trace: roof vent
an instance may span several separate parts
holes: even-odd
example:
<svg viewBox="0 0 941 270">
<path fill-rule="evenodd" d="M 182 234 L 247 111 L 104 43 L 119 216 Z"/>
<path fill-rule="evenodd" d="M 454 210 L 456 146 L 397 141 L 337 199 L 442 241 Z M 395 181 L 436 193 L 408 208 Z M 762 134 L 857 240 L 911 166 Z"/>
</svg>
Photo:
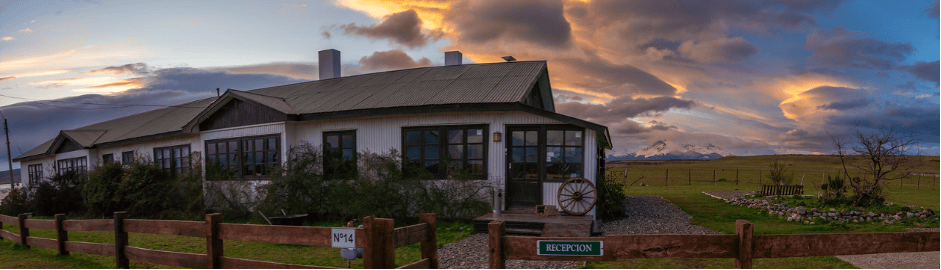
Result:
<svg viewBox="0 0 941 270">
<path fill-rule="evenodd" d="M 319 76 L 320 80 L 335 78 L 340 77 L 340 51 L 333 49 L 328 49 L 326 50 L 322 50 L 318 52 Z"/>
<path fill-rule="evenodd" d="M 459 51 L 447 51 L 449 52 L 445 52 L 445 64 L 446 66 L 455 65 L 462 65 L 462 53 Z"/>
<path fill-rule="evenodd" d="M 501 58 L 508 62 L 513 62 L 517 60 L 512 56 L 505 56 L 501 57 Z"/>
</svg>

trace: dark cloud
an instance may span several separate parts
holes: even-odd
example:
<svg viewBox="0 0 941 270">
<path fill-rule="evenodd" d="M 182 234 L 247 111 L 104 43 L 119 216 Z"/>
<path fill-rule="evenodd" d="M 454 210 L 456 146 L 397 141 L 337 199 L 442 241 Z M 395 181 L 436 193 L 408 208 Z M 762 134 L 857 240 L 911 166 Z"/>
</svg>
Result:
<svg viewBox="0 0 941 270">
<path fill-rule="evenodd" d="M 865 98 L 859 99 L 853 99 L 845 101 L 838 101 L 823 105 L 818 106 L 819 109 L 834 110 L 845 111 L 858 108 L 864 107 L 872 103 L 873 101 L 869 99 Z"/>
<path fill-rule="evenodd" d="M 149 67 L 144 63 L 134 63 L 132 64 L 128 64 L 121 66 L 113 66 L 91 71 L 88 73 L 92 74 L 107 73 L 121 75 L 144 75 L 149 73 Z"/>
<path fill-rule="evenodd" d="M 417 61 L 414 60 L 402 50 L 394 49 L 395 50 L 383 51 L 378 51 L 369 56 L 365 56 L 360 59 L 358 63 L 363 70 L 376 71 L 394 70 L 421 67 L 431 66 L 431 61 L 427 58 L 422 58 Z"/>
<path fill-rule="evenodd" d="M 302 81 L 283 76 L 264 74 L 233 74 L 221 71 L 207 71 L 189 68 L 173 68 L 153 71 L 150 76 L 131 79 L 128 80 L 145 86 L 107 95 L 91 94 L 51 100 L 23 102 L 5 106 L 0 109 L 9 121 L 11 136 L 15 143 L 11 148 L 14 157 L 37 146 L 46 141 L 53 138 L 62 130 L 73 129 L 99 122 L 156 109 L 162 106 L 177 105 L 199 99 L 216 96 L 215 88 L 247 90 L 293 83 Z M 0 159 L 6 158 L 6 151 L 0 151 Z"/>
<path fill-rule="evenodd" d="M 690 109 L 696 105 L 695 101 L 677 99 L 672 97 L 657 97 L 648 99 L 642 98 L 635 99 L 629 96 L 622 96 L 606 104 L 588 104 L 577 102 L 569 102 L 556 104 L 556 110 L 561 113 L 596 122 L 603 124 L 612 123 L 619 123 L 626 119 L 648 114 L 664 112 L 672 108 L 685 109 Z"/>
<path fill-rule="evenodd" d="M 558 65 L 553 65 L 552 68 L 562 69 L 567 78 L 571 79 L 574 83 L 597 92 L 607 93 L 616 96 L 634 94 L 657 95 L 672 95 L 676 93 L 676 88 L 670 85 L 659 78 L 647 72 L 629 64 L 616 64 L 592 55 L 587 59 L 559 59 L 555 61 Z"/>
<path fill-rule="evenodd" d="M 701 43 L 694 43 L 689 41 L 681 45 L 678 49 L 688 57 L 695 60 L 708 63 L 715 62 L 735 62 L 743 60 L 756 54 L 758 50 L 741 36 L 735 38 L 711 40 Z"/>
<path fill-rule="evenodd" d="M 941 115 L 939 115 L 937 105 L 921 100 L 902 103 L 893 103 L 885 102 L 878 107 L 852 114 L 843 114 L 831 117 L 826 122 L 826 126 L 837 131 L 833 133 L 843 136 L 848 136 L 857 129 L 868 132 L 873 132 L 891 127 L 901 134 L 912 134 L 914 139 L 920 143 L 937 143 L 940 135 L 938 128 L 941 124 Z"/>
<path fill-rule="evenodd" d="M 934 1 L 931 5 L 924 10 L 925 14 L 926 14 L 931 18 L 939 19 L 939 10 L 941 10 L 941 5 L 939 5 L 939 1 Z"/>
<path fill-rule="evenodd" d="M 831 137 L 825 132 L 809 131 L 802 129 L 794 129 L 781 134 L 778 139 L 782 142 L 784 147 L 791 149 L 804 150 L 810 152 L 818 151 L 819 152 L 828 151 L 834 148 Z"/>
<path fill-rule="evenodd" d="M 0 81 L 3 81 L 10 80 L 18 78 L 14 76 L 11 76 L 7 77 L 0 77 Z"/>
<path fill-rule="evenodd" d="M 302 62 L 274 62 L 270 63 L 249 65 L 211 68 L 207 69 L 209 71 L 222 71 L 234 74 L 266 74 L 284 76 L 298 79 L 313 80 L 318 78 L 318 66 L 316 63 Z"/>
<path fill-rule="evenodd" d="M 941 76 L 941 68 L 939 68 L 939 61 L 927 62 L 923 61 L 919 61 L 912 65 L 902 66 L 901 69 L 909 73 L 917 78 L 922 80 L 934 82 L 936 85 L 939 84 L 939 76 Z"/>
<path fill-rule="evenodd" d="M 905 59 L 914 50 L 910 43 L 889 43 L 869 37 L 859 37 L 859 33 L 847 31 L 843 26 L 829 30 L 815 30 L 808 35 L 804 48 L 814 52 L 807 60 L 830 66 L 837 66 L 886 70 L 895 66 L 897 62 Z"/>
<path fill-rule="evenodd" d="M 499 0 L 486 0 L 484 1 L 460 1 L 451 5 L 444 18 L 445 22 L 452 26 L 460 43 L 482 44 L 500 40 L 520 40 L 533 44 L 549 47 L 569 47 L 572 38 L 571 31 L 571 26 L 564 15 L 563 2 L 559 0 L 541 1 Z"/>
<path fill-rule="evenodd" d="M 415 10 L 410 9 L 405 11 L 394 13 L 388 16 L 379 25 L 365 26 L 359 26 L 354 23 L 336 26 L 338 28 L 348 34 L 363 36 L 373 39 L 386 39 L 392 42 L 400 44 L 411 49 L 422 47 L 426 45 L 429 41 L 438 39 L 440 36 L 436 34 L 429 35 L 422 31 L 422 21 L 418 16 Z M 325 32 L 325 37 L 329 38 L 329 33 Z"/>
</svg>

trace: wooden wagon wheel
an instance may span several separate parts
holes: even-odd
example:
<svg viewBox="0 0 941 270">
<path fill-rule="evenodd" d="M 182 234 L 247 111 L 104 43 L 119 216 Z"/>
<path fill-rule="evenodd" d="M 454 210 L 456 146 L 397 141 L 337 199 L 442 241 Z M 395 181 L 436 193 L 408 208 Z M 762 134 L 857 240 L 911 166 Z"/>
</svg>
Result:
<svg viewBox="0 0 941 270">
<path fill-rule="evenodd" d="M 571 178 L 562 184 L 558 191 L 558 200 L 560 208 L 565 212 L 572 215 L 583 215 L 590 211 L 595 204 L 598 197 L 595 186 L 588 180 L 584 178 Z"/>
</svg>

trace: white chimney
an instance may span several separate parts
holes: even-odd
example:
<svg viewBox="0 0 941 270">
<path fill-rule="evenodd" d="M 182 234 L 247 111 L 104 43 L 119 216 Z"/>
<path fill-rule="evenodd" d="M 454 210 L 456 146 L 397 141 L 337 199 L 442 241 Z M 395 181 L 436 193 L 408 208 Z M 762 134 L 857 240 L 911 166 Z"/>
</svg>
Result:
<svg viewBox="0 0 941 270">
<path fill-rule="evenodd" d="M 321 80 L 335 78 L 340 77 L 340 51 L 333 49 L 326 49 L 318 52 L 319 72 L 319 79 Z"/>
<path fill-rule="evenodd" d="M 445 64 L 446 66 L 453 65 L 462 65 L 462 53 L 459 51 L 447 51 L 449 52 L 445 52 Z"/>
</svg>

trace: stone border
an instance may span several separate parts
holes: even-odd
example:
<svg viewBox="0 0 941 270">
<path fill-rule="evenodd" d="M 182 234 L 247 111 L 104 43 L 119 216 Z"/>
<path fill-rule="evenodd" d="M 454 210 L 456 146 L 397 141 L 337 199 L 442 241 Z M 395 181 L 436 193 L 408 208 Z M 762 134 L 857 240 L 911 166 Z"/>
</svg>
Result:
<svg viewBox="0 0 941 270">
<path fill-rule="evenodd" d="M 813 208 L 808 210 L 802 206 L 791 208 L 787 207 L 787 203 L 774 204 L 770 199 L 747 199 L 745 193 L 739 193 L 729 198 L 724 198 L 705 191 L 702 193 L 724 201 L 733 205 L 741 205 L 751 208 L 767 210 L 770 215 L 776 215 L 781 219 L 787 219 L 788 222 L 802 222 L 806 224 L 816 224 L 815 220 L 818 218 L 829 220 L 835 222 L 851 222 L 855 223 L 864 222 L 877 222 L 881 220 L 883 224 L 891 224 L 907 218 L 917 218 L 922 220 L 932 218 L 938 221 L 938 216 L 929 209 L 912 207 L 912 211 L 907 212 L 889 213 L 875 213 L 871 212 L 865 213 L 858 211 L 838 211 L 831 207 L 829 211 Z M 895 204 L 887 203 L 887 207 Z M 747 194 L 751 197 L 755 194 Z"/>
</svg>

